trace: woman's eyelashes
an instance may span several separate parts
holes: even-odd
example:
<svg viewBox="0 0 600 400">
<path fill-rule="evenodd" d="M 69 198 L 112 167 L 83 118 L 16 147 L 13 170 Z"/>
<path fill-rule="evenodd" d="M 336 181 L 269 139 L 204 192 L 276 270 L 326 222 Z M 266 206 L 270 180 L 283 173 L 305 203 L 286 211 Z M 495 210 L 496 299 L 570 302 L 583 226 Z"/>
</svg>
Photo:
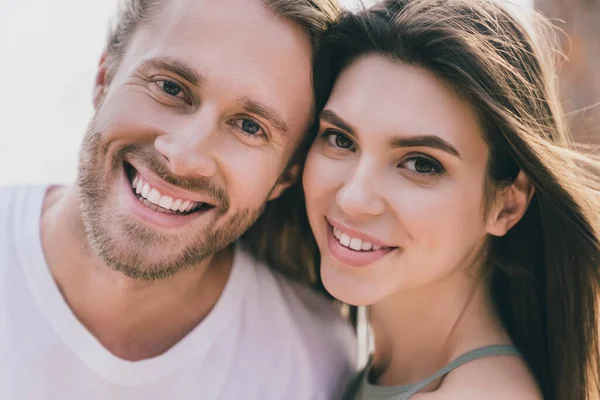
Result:
<svg viewBox="0 0 600 400">
<path fill-rule="evenodd" d="M 417 153 L 411 153 L 405 157 L 402 161 L 397 164 L 397 167 L 407 171 L 412 174 L 417 174 L 423 176 L 437 176 L 444 175 L 446 171 L 440 162 L 428 155 Z M 337 130 L 328 129 L 319 135 L 325 142 L 326 147 L 337 153 L 350 152 L 356 151 L 356 145 L 350 136 Z"/>
<path fill-rule="evenodd" d="M 355 151 L 355 146 L 353 140 L 347 135 L 339 131 L 335 130 L 327 129 L 320 136 L 326 140 L 326 145 L 331 148 L 338 151 Z"/>
<path fill-rule="evenodd" d="M 437 176 L 445 174 L 445 170 L 441 164 L 436 160 L 428 156 L 422 155 L 409 155 L 405 160 L 398 164 L 398 167 L 405 169 L 411 173 L 423 175 L 435 175 Z"/>
</svg>

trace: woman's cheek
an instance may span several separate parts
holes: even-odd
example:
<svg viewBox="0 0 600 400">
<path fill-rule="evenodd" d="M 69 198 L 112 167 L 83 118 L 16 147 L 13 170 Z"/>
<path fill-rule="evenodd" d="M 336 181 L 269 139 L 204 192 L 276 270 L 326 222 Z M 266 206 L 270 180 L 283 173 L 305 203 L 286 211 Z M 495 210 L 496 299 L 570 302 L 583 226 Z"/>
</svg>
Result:
<svg viewBox="0 0 600 400">
<path fill-rule="evenodd" d="M 305 168 L 303 181 L 307 199 L 310 198 L 326 196 L 340 186 L 348 169 L 347 163 L 343 160 L 330 158 L 314 150 L 308 156 Z"/>
</svg>

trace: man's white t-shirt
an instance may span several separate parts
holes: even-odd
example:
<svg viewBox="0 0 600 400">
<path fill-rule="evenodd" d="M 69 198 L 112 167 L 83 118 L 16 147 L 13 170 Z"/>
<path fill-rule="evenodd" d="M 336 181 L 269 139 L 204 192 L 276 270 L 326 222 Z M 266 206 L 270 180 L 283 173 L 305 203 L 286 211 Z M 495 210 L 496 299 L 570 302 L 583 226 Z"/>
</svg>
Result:
<svg viewBox="0 0 600 400">
<path fill-rule="evenodd" d="M 157 357 L 137 362 L 125 361 L 108 352 L 75 317 L 61 295 L 45 262 L 40 241 L 40 215 L 46 187 L 21 186 L 0 188 L 0 400 L 76 399 L 81 400 L 173 400 L 204 399 L 285 400 L 338 399 L 354 371 L 354 337 L 348 324 L 342 320 L 327 300 L 305 288 L 289 282 L 255 260 L 238 245 L 236 249 L 231 274 L 222 295 L 209 315 L 182 340 L 165 353 Z"/>
</svg>

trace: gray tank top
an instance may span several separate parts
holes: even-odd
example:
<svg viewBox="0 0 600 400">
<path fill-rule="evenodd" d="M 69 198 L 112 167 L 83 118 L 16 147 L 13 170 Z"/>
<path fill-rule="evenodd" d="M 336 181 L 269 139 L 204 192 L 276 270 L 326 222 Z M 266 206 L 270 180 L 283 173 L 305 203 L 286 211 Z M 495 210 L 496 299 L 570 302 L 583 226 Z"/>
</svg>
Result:
<svg viewBox="0 0 600 400">
<path fill-rule="evenodd" d="M 344 397 L 344 400 L 407 400 L 433 382 L 443 377 L 453 370 L 466 363 L 485 357 L 505 355 L 514 356 L 521 356 L 518 350 L 512 345 L 492 345 L 473 350 L 457 358 L 424 380 L 420 382 L 413 384 L 397 386 L 379 386 L 369 383 L 368 378 L 371 367 L 370 363 L 365 369 L 355 380 L 349 387 Z"/>
</svg>

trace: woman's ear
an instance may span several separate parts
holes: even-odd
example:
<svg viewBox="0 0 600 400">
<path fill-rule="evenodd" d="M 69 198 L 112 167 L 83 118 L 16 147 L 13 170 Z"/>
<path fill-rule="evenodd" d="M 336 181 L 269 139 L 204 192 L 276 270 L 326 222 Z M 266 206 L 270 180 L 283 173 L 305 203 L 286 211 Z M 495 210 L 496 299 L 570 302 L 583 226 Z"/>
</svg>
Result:
<svg viewBox="0 0 600 400">
<path fill-rule="evenodd" d="M 102 102 L 107 89 L 107 73 L 108 69 L 107 54 L 107 50 L 105 49 L 102 54 L 101 57 L 96 75 L 94 88 L 93 95 L 93 105 L 96 110 Z"/>
<path fill-rule="evenodd" d="M 495 201 L 493 209 L 488 218 L 487 225 L 487 232 L 495 236 L 503 236 L 521 220 L 527 209 L 534 193 L 534 189 L 527 176 L 523 171 L 520 171 L 514 182 L 507 187 L 500 190 Z"/>
</svg>

